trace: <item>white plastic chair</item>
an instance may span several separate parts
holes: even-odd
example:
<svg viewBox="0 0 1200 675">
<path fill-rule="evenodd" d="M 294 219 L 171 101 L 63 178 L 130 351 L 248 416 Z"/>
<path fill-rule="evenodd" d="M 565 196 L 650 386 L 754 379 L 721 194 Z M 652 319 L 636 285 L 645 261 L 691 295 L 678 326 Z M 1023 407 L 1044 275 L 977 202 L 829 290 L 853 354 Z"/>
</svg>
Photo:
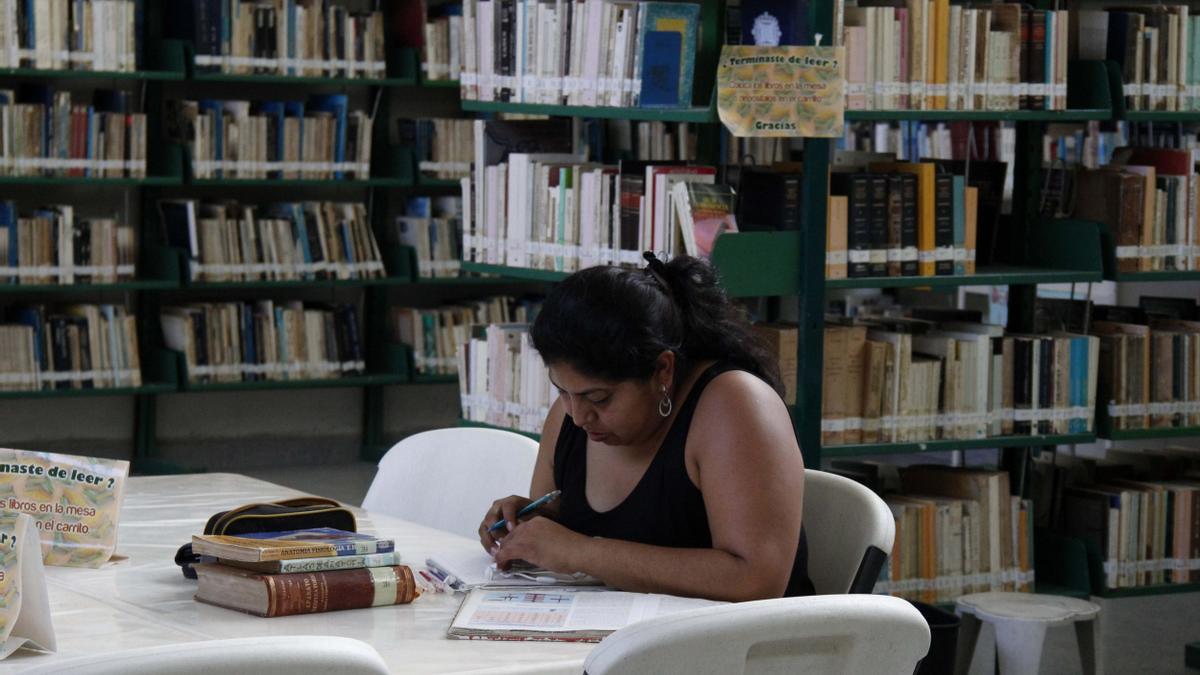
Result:
<svg viewBox="0 0 1200 675">
<path fill-rule="evenodd" d="M 867 487 L 847 478 L 818 470 L 806 469 L 805 476 L 803 519 L 808 545 L 808 572 L 817 594 L 871 593 L 881 568 L 892 549 L 895 536 L 895 521 L 885 502 Z"/>
<path fill-rule="evenodd" d="M 587 657 L 584 668 L 586 675 L 604 675 L 728 673 L 852 673 L 862 675 L 912 673 L 930 646 L 930 632 L 927 622 L 909 602 L 888 596 L 858 594 L 786 598 L 722 605 L 676 613 L 630 625 L 606 637 Z"/>
<path fill-rule="evenodd" d="M 215 673 L 235 673 L 253 675 L 325 675 L 332 672 L 341 675 L 385 675 L 390 672 L 384 660 L 371 645 L 356 639 L 330 636 L 276 636 L 189 642 L 98 654 L 63 660 L 55 660 L 22 672 L 39 675 L 209 675 Z"/>
<path fill-rule="evenodd" d="M 464 536 L 474 536 L 481 520 L 494 500 L 513 494 L 528 495 L 539 444 L 530 438 L 507 431 L 477 428 L 448 428 L 419 433 L 401 440 L 384 455 L 362 505 L 367 511 L 383 513 Z"/>
</svg>

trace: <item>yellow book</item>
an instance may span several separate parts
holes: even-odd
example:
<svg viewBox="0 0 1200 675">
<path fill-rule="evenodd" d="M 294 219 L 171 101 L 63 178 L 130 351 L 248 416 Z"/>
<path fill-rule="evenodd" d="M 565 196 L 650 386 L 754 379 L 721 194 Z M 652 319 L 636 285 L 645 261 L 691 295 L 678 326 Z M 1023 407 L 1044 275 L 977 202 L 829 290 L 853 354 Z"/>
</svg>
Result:
<svg viewBox="0 0 1200 675">
<path fill-rule="evenodd" d="M 936 166 L 931 163 L 883 162 L 869 164 L 869 170 L 875 172 L 902 172 L 917 175 L 918 215 L 917 231 L 918 247 L 918 268 L 920 276 L 933 276 L 935 272 L 934 250 L 935 246 L 935 198 L 934 194 Z"/>
<path fill-rule="evenodd" d="M 966 249 L 965 274 L 975 274 L 976 270 L 977 233 L 978 215 L 978 202 L 979 188 L 968 186 L 965 190 L 964 213 L 965 232 L 964 243 Z"/>
<path fill-rule="evenodd" d="M 942 110 L 947 108 L 947 93 L 945 89 L 948 83 L 949 45 L 950 24 L 949 19 L 950 12 L 949 5 L 949 0 L 933 0 L 934 75 L 935 94 L 932 98 L 932 109 Z"/>
<path fill-rule="evenodd" d="M 848 230 L 848 198 L 843 195 L 830 195 L 828 203 L 826 245 L 826 279 L 842 279 L 847 277 L 848 271 Z"/>
</svg>

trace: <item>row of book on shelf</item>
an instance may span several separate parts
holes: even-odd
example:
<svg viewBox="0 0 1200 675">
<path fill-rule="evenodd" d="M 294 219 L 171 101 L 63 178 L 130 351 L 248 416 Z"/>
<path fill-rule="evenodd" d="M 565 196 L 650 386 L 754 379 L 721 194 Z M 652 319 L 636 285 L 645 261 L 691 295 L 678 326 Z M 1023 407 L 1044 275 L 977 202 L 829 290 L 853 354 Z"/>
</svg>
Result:
<svg viewBox="0 0 1200 675">
<path fill-rule="evenodd" d="M 1050 193 L 1051 199 L 1073 205 L 1072 215 L 1108 225 L 1115 240 L 1115 257 L 1118 272 L 1127 272 L 1200 269 L 1200 234 L 1197 223 L 1200 218 L 1200 178 L 1196 170 L 1196 150 L 1190 149 L 1144 147 L 1122 147 L 1114 150 L 1109 164 L 1100 168 L 1064 172 Z"/>
<path fill-rule="evenodd" d="M 529 322 L 536 314 L 537 305 L 525 304 L 512 313 L 513 323 L 477 325 L 458 331 L 456 335 L 468 333 L 469 339 L 456 343 L 456 369 L 441 372 L 458 372 L 463 419 L 531 433 L 540 433 L 543 423 L 556 394 L 550 384 L 547 369 L 533 346 L 529 333 Z M 796 361 L 798 329 L 793 325 L 771 323 L 755 325 L 756 334 L 770 352 L 779 356 L 786 402 L 793 405 L 796 400 Z"/>
<path fill-rule="evenodd" d="M 1115 61 L 1121 71 L 1126 106 L 1132 110 L 1184 111 L 1200 109 L 1200 57 L 1197 53 L 1197 42 L 1200 38 L 1200 17 L 1190 16 L 1188 5 L 1159 3 L 1155 5 L 1114 7 L 1110 9 L 1091 9 L 1074 12 L 1079 23 L 1079 56 L 1086 59 Z"/>
<path fill-rule="evenodd" d="M 295 300 L 278 302 L 268 299 L 249 302 L 213 302 L 163 307 L 160 314 L 163 338 L 166 347 L 182 354 L 186 363 L 188 383 L 203 383 L 327 379 L 365 373 L 366 365 L 356 308 L 353 304 L 326 305 Z"/>
<path fill-rule="evenodd" d="M 192 175 L 199 179 L 226 178 L 249 179 L 367 179 L 370 175 L 373 120 L 368 112 L 349 109 L 348 96 L 341 94 L 311 95 L 307 101 L 185 100 L 174 102 L 173 118 L 191 157 Z"/>
<path fill-rule="evenodd" d="M 10 308 L 0 326 L 0 391 L 29 391 L 59 389 L 82 389 L 141 386 L 141 376 L 135 317 L 123 306 L 79 304 L 57 307 L 38 305 Z"/>
<path fill-rule="evenodd" d="M 21 215 L 13 201 L 2 201 L 0 205 L 0 280 L 9 283 L 29 285 L 45 284 L 108 283 L 132 279 L 135 272 L 136 246 L 133 226 L 120 224 L 115 218 L 77 217 L 73 206 L 67 205 L 49 205 Z"/>
<path fill-rule="evenodd" d="M 995 436 L 1080 433 L 1092 430 L 1097 387 L 1098 338 L 1080 334 L 1007 334 L 1000 326 L 956 321 L 933 321 L 901 317 L 871 317 L 846 325 L 834 323 L 825 327 L 822 406 L 822 445 L 986 438 Z"/>
<path fill-rule="evenodd" d="M 1098 559 L 1101 578 L 1092 583 L 1111 589 L 1200 582 L 1200 461 L 1194 446 L 1120 450 L 1110 448 L 1102 459 L 1058 453 L 1047 455 L 1034 464 L 1037 478 L 1039 510 L 1046 510 L 1046 525 L 1055 531 L 1082 540 L 1091 557 Z"/>
<path fill-rule="evenodd" d="M 1150 314 L 1127 307 L 1096 307 L 1091 331 L 1099 336 L 1101 353 L 1099 380 L 1103 399 L 1113 430 L 1192 427 L 1200 427 L 1200 318 L 1193 313 L 1186 319 Z"/>
<path fill-rule="evenodd" d="M 262 207 L 230 201 L 164 200 L 158 203 L 165 245 L 185 251 L 188 261 L 188 280 L 203 282 L 316 279 L 366 279 L 386 276 L 380 250 L 370 224 L 365 204 L 350 202 L 289 202 L 272 204 Z"/>
<path fill-rule="evenodd" d="M 194 51 L 194 63 L 199 71 L 233 74 L 264 74 L 305 77 L 383 78 L 386 74 L 385 18 L 379 10 L 355 10 L 352 5 L 328 2 L 313 3 L 302 0 L 274 0 L 270 2 L 242 2 L 238 0 L 177 0 L 167 4 L 164 29 L 165 36 L 190 42 Z"/>
<path fill-rule="evenodd" d="M 146 114 L 133 112 L 128 92 L 104 89 L 94 90 L 91 103 L 83 103 L 70 91 L 57 91 L 47 86 L 26 84 L 16 89 L 0 89 L 0 175 L 27 176 L 65 176 L 119 178 L 137 178 L 146 176 Z"/>
<path fill-rule="evenodd" d="M 420 596 L 412 568 L 402 563 L 393 539 L 324 527 L 299 530 L 231 535 L 193 535 L 191 549 L 202 561 L 193 565 L 197 579 L 195 600 L 259 616 L 271 617 L 406 604 Z"/>
<path fill-rule="evenodd" d="M 466 100 L 621 107 L 691 107 L 701 5 L 687 2 L 604 2 L 586 5 L 583 1 L 533 4 L 511 0 L 467 0 L 462 4 L 460 20 L 452 13 L 445 23 L 448 59 L 443 63 L 434 52 L 434 73 L 446 72 L 446 79 L 455 79 L 449 68 L 456 45 L 461 95 Z M 457 45 L 448 43 L 451 30 L 462 37 Z M 461 21 L 461 29 L 450 28 Z"/>
<path fill-rule="evenodd" d="M 493 324 L 527 324 L 535 317 L 541 301 L 533 299 L 520 299 L 507 296 L 494 296 L 487 298 L 430 308 L 402 307 L 394 306 L 389 308 L 388 321 L 389 336 L 392 342 L 406 345 L 413 350 L 415 372 L 424 375 L 448 375 L 458 373 L 457 349 L 468 342 L 476 326 L 485 326 Z"/>
<path fill-rule="evenodd" d="M 134 0 L 41 0 L 35 3 L 28 0 L 0 0 L 0 68 L 31 68 L 35 69 L 132 72 L 138 69 L 137 54 L 141 41 L 137 33 L 141 3 Z"/>
<path fill-rule="evenodd" d="M 895 520 L 896 540 L 873 591 L 931 603 L 953 602 L 959 596 L 973 592 L 1030 590 L 1034 579 L 1033 564 L 1034 515 L 1032 501 L 1010 494 L 1010 477 L 1006 471 L 933 465 L 900 466 L 881 461 L 861 460 L 834 460 L 829 471 L 859 481 L 882 495 Z"/>
<path fill-rule="evenodd" d="M 389 244 L 411 247 L 414 252 L 416 261 L 416 277 L 421 278 L 453 278 L 459 276 L 462 260 L 460 247 L 462 242 L 462 198 L 448 195 L 435 197 L 425 196 L 411 197 L 405 200 L 402 215 L 396 217 L 391 226 L 384 234 L 384 241 Z"/>
<path fill-rule="evenodd" d="M 1067 68 L 1071 13 L 1065 10 L 1032 10 L 1015 3 L 999 3 L 974 6 L 953 5 L 947 0 L 908 0 L 902 3 L 862 3 L 845 7 L 842 38 L 846 51 L 846 100 L 848 109 L 981 110 L 1064 110 L 1067 106 Z"/>
<path fill-rule="evenodd" d="M 584 126 L 591 156 L 640 161 L 696 161 L 698 140 L 696 125 L 685 122 L 618 120 L 588 120 Z M 415 146 L 421 176 L 442 180 L 453 180 L 470 176 L 475 149 L 474 140 L 475 128 L 474 121 L 469 119 L 419 119 L 400 121 L 401 144 Z M 729 163 L 770 163 L 776 155 L 775 147 L 783 148 L 782 139 L 736 139 L 730 138 Z M 751 146 L 753 141 L 762 141 L 773 146 L 769 152 Z"/>
<path fill-rule="evenodd" d="M 575 152 L 569 121 L 476 121 L 473 178 L 463 180 L 463 261 L 570 272 L 596 263 L 639 264 L 641 250 L 652 250 L 672 254 L 709 255 L 718 235 L 737 229 L 732 188 L 716 183 L 716 168 L 675 163 L 622 162 L 618 165 L 594 164 Z"/>
</svg>

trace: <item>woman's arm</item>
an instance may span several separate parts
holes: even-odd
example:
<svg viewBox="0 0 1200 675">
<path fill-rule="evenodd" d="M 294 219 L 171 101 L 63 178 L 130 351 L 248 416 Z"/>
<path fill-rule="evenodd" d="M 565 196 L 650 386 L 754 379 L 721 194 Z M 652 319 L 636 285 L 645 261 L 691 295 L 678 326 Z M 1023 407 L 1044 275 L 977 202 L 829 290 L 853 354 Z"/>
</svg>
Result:
<svg viewBox="0 0 1200 675">
<path fill-rule="evenodd" d="M 707 387 L 697 407 L 688 436 L 689 473 L 693 474 L 703 495 L 713 540 L 712 549 L 681 549 L 582 536 L 546 519 L 534 519 L 519 526 L 506 538 L 496 557 L 500 563 L 519 558 L 561 572 L 583 571 L 621 589 L 733 600 L 748 600 L 781 596 L 787 585 L 798 546 L 803 496 L 803 465 L 786 408 L 774 390 L 747 373 L 733 372 L 720 375 Z"/>
<path fill-rule="evenodd" d="M 555 489 L 554 482 L 553 466 L 555 447 L 565 414 L 563 405 L 557 398 L 550 409 L 543 427 L 538 453 L 531 481 L 529 497 L 513 495 L 501 497 L 495 501 L 485 514 L 478 531 L 481 545 L 490 552 L 495 546 L 500 537 L 513 529 L 517 522 L 516 513 L 531 501 Z M 539 513 L 553 517 L 557 515 L 559 503 L 553 502 L 537 510 Z M 509 526 L 506 532 L 489 532 L 490 526 L 503 518 L 508 522 Z"/>
</svg>

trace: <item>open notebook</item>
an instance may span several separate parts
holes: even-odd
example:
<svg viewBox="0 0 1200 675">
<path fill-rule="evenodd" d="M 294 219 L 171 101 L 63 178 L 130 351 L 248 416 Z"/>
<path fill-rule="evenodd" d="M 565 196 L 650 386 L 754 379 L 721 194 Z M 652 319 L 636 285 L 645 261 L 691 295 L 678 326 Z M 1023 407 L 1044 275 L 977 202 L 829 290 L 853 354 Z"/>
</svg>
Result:
<svg viewBox="0 0 1200 675">
<path fill-rule="evenodd" d="M 445 577 L 447 585 L 456 590 L 464 591 L 479 587 L 563 585 L 602 585 L 600 580 L 582 573 L 564 574 L 526 565 L 515 565 L 508 571 L 502 571 L 497 568 L 491 556 L 479 549 L 435 554 L 426 560 L 426 566 Z"/>
<path fill-rule="evenodd" d="M 561 587 L 525 586 L 506 588 L 483 587 L 471 590 L 464 599 L 447 633 L 450 638 L 461 639 L 577 641 L 598 642 L 612 632 L 636 622 L 681 611 L 717 605 L 724 602 L 664 595 L 624 592 L 595 587 L 565 586 Z"/>
</svg>

